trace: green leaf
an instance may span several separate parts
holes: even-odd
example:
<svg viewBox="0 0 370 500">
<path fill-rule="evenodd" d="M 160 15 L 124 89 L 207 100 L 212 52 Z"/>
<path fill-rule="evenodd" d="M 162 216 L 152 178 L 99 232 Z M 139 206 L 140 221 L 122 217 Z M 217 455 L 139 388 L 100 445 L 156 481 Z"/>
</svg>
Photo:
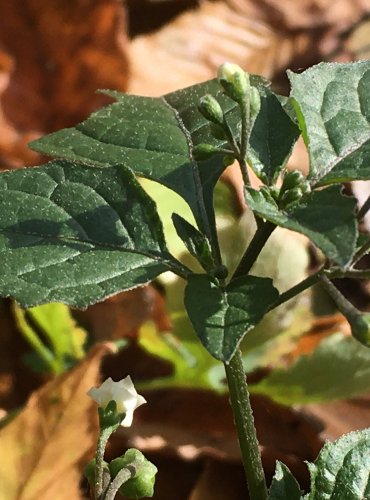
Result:
<svg viewBox="0 0 370 500">
<path fill-rule="evenodd" d="M 210 244 L 203 234 L 197 230 L 197 229 L 178 214 L 174 213 L 172 216 L 172 220 L 178 235 L 184 243 L 190 254 L 198 260 L 206 271 L 214 267 L 214 262 L 212 256 Z"/>
<path fill-rule="evenodd" d="M 299 357 L 295 363 L 286 368 L 278 368 L 274 370 L 266 377 L 258 383 L 250 387 L 252 392 L 267 395 L 279 403 L 288 405 L 317 403 L 354 397 L 370 390 L 370 353 L 368 348 L 362 345 L 351 337 L 338 333 L 323 340 L 311 354 Z"/>
<path fill-rule="evenodd" d="M 150 281 L 176 263 L 167 252 L 160 220 L 153 202 L 137 182 L 133 174 L 122 167 L 90 168 L 69 162 L 55 161 L 37 168 L 17 170 L 0 174 L 0 251 L 2 255 L 0 263 L 0 295 L 13 297 L 26 307 L 46 302 L 61 302 L 78 307 L 85 307 L 119 291 L 136 287 Z"/>
<path fill-rule="evenodd" d="M 299 232 L 309 237 L 315 245 L 322 250 L 327 257 L 342 266 L 348 264 L 354 255 L 358 233 L 357 225 L 354 215 L 356 204 L 355 198 L 342 195 L 340 186 L 332 186 L 323 190 L 313 192 L 303 197 L 299 203 L 290 206 L 283 210 L 278 208 L 276 202 L 262 191 L 257 191 L 251 188 L 246 188 L 246 200 L 251 209 L 260 216 L 282 227 Z"/>
<path fill-rule="evenodd" d="M 358 179 L 370 179 L 370 61 L 364 61 L 347 64 L 327 63 L 321 63 L 299 74 L 288 72 L 292 87 L 291 95 L 295 103 L 299 123 L 308 147 L 310 156 L 310 180 L 317 185 L 324 185 Z"/>
<path fill-rule="evenodd" d="M 25 310 L 21 309 L 18 305 L 14 304 L 14 310 L 18 325 L 22 333 L 35 349 L 39 361 L 43 360 L 42 366 L 47 362 L 48 367 L 54 374 L 62 373 L 69 368 L 77 361 L 83 358 L 85 354 L 84 345 L 86 341 L 87 337 L 86 331 L 77 326 L 67 306 L 59 303 L 52 303 Z M 48 347 L 44 346 L 50 353 L 50 359 L 44 357 L 44 350 L 39 353 L 38 346 L 31 340 L 37 337 L 41 343 L 40 332 L 47 341 Z"/>
<path fill-rule="evenodd" d="M 307 500 L 323 500 L 327 499 L 350 500 L 362 500 L 370 498 L 370 429 L 364 429 L 364 430 L 353 432 L 343 436 L 333 443 L 327 442 L 322 449 L 314 464 L 309 464 L 311 480 L 311 491 Z"/>
<path fill-rule="evenodd" d="M 268 308 L 278 297 L 278 291 L 274 288 L 270 279 L 247 276 L 236 279 L 224 288 L 220 287 L 206 275 L 189 275 L 188 283 L 185 290 L 185 306 L 197 335 L 210 354 L 221 361 L 229 362 L 245 334 L 261 320 Z"/>
<path fill-rule="evenodd" d="M 301 497 L 302 492 L 300 488 L 298 483 L 286 465 L 279 461 L 277 461 L 276 464 L 275 474 L 274 474 L 269 492 L 268 500 L 301 500 L 302 496 Z"/>
<path fill-rule="evenodd" d="M 190 206 L 200 229 L 204 232 L 204 209 L 212 231 L 215 232 L 212 198 L 214 186 L 225 167 L 222 155 L 217 155 L 209 160 L 196 162 L 193 157 L 193 149 L 197 145 L 206 143 L 215 146 L 226 147 L 226 142 L 213 137 L 210 124 L 198 110 L 199 101 L 205 94 L 210 94 L 218 100 L 226 116 L 231 129 L 235 135 L 239 134 L 240 112 L 236 103 L 223 94 L 220 86 L 215 79 L 156 98 L 127 95 L 116 92 L 105 92 L 115 98 L 117 102 L 98 111 L 85 121 L 73 128 L 61 130 L 31 143 L 32 149 L 48 155 L 72 160 L 93 166 L 118 165 L 122 164 L 132 169 L 136 174 L 156 181 L 170 188 L 182 196 Z M 289 117 L 285 113 L 271 94 L 263 94 L 263 107 L 261 119 L 257 121 L 252 131 L 250 156 L 258 171 L 262 172 L 266 161 L 266 175 L 275 175 L 276 170 L 284 163 L 296 139 L 296 130 Z M 263 79 L 253 76 L 250 82 L 262 92 L 266 83 Z M 275 157 L 271 159 L 269 155 L 275 146 L 279 148 Z M 269 132 L 265 131 L 264 119 L 269 119 Z M 275 128 L 284 132 L 283 138 L 276 132 L 270 135 Z"/>
<path fill-rule="evenodd" d="M 278 176 L 290 155 L 293 147 L 300 133 L 298 127 L 289 116 L 282 105 L 281 98 L 267 88 L 259 87 L 261 99 L 261 108 L 254 124 L 253 131 L 250 138 L 248 154 L 248 160 L 256 174 L 265 184 L 274 184 Z M 286 105 L 290 105 L 289 100 Z"/>
</svg>

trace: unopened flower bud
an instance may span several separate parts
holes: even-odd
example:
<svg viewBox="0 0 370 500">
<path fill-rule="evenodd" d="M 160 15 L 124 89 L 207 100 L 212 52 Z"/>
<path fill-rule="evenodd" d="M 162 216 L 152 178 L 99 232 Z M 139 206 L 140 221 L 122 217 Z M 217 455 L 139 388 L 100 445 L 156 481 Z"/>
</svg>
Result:
<svg viewBox="0 0 370 500">
<path fill-rule="evenodd" d="M 305 178 L 301 172 L 297 170 L 292 170 L 294 171 L 290 171 L 285 174 L 281 188 L 282 193 L 289 190 L 299 186 L 299 185 L 305 181 Z"/>
<path fill-rule="evenodd" d="M 220 84 L 223 88 L 225 92 L 230 98 L 239 103 L 245 100 L 248 95 L 249 97 L 250 89 L 250 85 L 249 74 L 243 71 L 241 67 L 236 64 L 230 63 L 228 62 L 223 64 L 219 67 L 218 74 L 218 80 Z"/>
<path fill-rule="evenodd" d="M 219 153 L 219 149 L 215 146 L 213 146 L 209 144 L 202 143 L 197 145 L 193 148 L 193 156 L 196 161 L 206 160 L 210 158 L 216 154 Z"/>
<path fill-rule="evenodd" d="M 208 94 L 200 99 L 198 108 L 201 114 L 208 120 L 216 124 L 222 125 L 224 118 L 222 109 L 220 105 L 216 99 L 212 95 Z"/>
<path fill-rule="evenodd" d="M 250 92 L 250 113 L 252 120 L 256 118 L 260 110 L 261 106 L 261 100 L 260 95 L 257 88 L 255 87 L 251 87 Z"/>
<path fill-rule="evenodd" d="M 222 280 L 227 278 L 228 274 L 228 270 L 226 266 L 224 265 L 219 265 L 211 270 L 210 273 L 213 277 L 217 278 Z"/>
<path fill-rule="evenodd" d="M 303 193 L 299 186 L 294 188 L 289 190 L 290 191 L 285 191 L 283 195 L 280 200 L 282 206 L 285 207 L 299 200 L 303 195 Z"/>
<path fill-rule="evenodd" d="M 109 465 L 110 472 L 113 478 L 115 478 L 122 468 L 130 467 L 129 466 L 134 463 L 136 465 L 137 469 L 135 476 L 125 482 L 120 486 L 119 491 L 124 497 L 136 499 L 152 497 L 154 493 L 155 476 L 157 472 L 157 468 L 137 449 L 128 449 L 124 455 L 113 460 Z"/>
<path fill-rule="evenodd" d="M 354 338 L 362 344 L 370 348 L 370 337 L 369 318 L 369 314 L 358 314 L 357 316 L 353 315 L 349 318 L 347 318 L 351 327 L 351 332 Z"/>
</svg>

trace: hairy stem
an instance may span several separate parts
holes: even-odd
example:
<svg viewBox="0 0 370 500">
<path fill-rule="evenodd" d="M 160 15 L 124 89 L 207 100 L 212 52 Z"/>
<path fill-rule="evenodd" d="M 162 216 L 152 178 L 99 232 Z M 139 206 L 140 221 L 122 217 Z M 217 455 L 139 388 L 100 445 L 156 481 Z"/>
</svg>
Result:
<svg viewBox="0 0 370 500">
<path fill-rule="evenodd" d="M 257 437 L 254 421 L 244 369 L 240 350 L 239 349 L 229 363 L 225 364 L 225 368 L 235 423 L 237 429 L 239 442 L 247 481 L 250 498 L 254 500 L 267 500 L 267 489 Z"/>
<path fill-rule="evenodd" d="M 107 442 L 111 434 L 111 429 L 105 429 L 100 432 L 97 444 L 96 457 L 95 487 L 95 500 L 102 500 L 103 488 L 103 468 L 104 454 Z"/>
<path fill-rule="evenodd" d="M 250 181 L 247 166 L 246 159 L 250 133 L 250 105 L 249 100 L 245 100 L 239 104 L 241 113 L 241 137 L 240 152 L 239 163 L 243 179 L 244 185 L 246 186 L 250 185 Z"/>
<path fill-rule="evenodd" d="M 131 478 L 135 477 L 140 467 L 140 463 L 133 461 L 133 462 L 121 469 L 116 476 L 112 481 L 109 486 L 103 500 L 114 500 L 117 493 L 120 487 Z"/>
</svg>

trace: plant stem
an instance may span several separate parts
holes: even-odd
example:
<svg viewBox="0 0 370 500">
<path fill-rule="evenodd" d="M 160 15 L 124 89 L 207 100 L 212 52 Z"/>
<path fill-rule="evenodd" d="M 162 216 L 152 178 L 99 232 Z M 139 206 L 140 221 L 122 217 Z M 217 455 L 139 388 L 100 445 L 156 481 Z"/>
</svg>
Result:
<svg viewBox="0 0 370 500">
<path fill-rule="evenodd" d="M 354 265 L 367 253 L 370 248 L 370 237 L 369 239 L 355 254 L 352 260 L 352 265 Z"/>
<path fill-rule="evenodd" d="M 101 500 L 102 495 L 103 491 L 103 468 L 104 454 L 107 442 L 111 434 L 111 429 L 107 428 L 109 429 L 104 429 L 100 432 L 97 444 L 96 457 L 96 465 L 95 488 L 95 500 Z"/>
<path fill-rule="evenodd" d="M 267 489 L 253 416 L 249 395 L 248 387 L 240 350 L 238 349 L 231 360 L 229 364 L 224 363 L 230 395 L 230 400 L 234 416 L 248 487 L 251 499 L 256 500 L 267 500 Z M 269 237 L 276 226 L 269 222 L 264 222 L 258 227 L 254 236 L 231 279 L 247 274 L 250 270 Z"/>
<path fill-rule="evenodd" d="M 112 481 L 109 486 L 103 500 L 114 500 L 115 497 L 119 489 L 123 484 L 136 475 L 140 467 L 140 463 L 133 461 L 132 463 L 126 466 L 120 470 L 116 476 Z"/>
<path fill-rule="evenodd" d="M 266 221 L 258 227 L 254 236 L 242 258 L 235 272 L 234 273 L 233 278 L 245 275 L 249 272 L 254 263 L 269 237 L 276 227 L 276 225 L 268 221 Z"/>
<path fill-rule="evenodd" d="M 370 195 L 362 206 L 359 211 L 357 215 L 357 220 L 360 221 L 361 221 L 369 210 L 370 208 Z"/>
<path fill-rule="evenodd" d="M 280 295 L 277 301 L 270 306 L 269 311 L 270 311 L 293 298 L 304 291 L 312 286 L 320 280 L 320 277 L 323 271 L 320 267 L 320 270 L 314 273 L 306 278 L 296 285 L 292 287 L 285 292 Z"/>
<path fill-rule="evenodd" d="M 239 442 L 247 481 L 250 498 L 254 500 L 267 500 L 267 488 L 259 448 L 254 421 L 244 369 L 240 350 L 238 349 L 228 365 L 225 363 L 225 368 L 235 423 L 237 429 Z"/>
<path fill-rule="evenodd" d="M 249 187 L 250 183 L 246 161 L 248 142 L 249 144 L 250 128 L 250 105 L 249 100 L 243 100 L 239 105 L 241 113 L 241 139 L 240 152 L 239 163 L 243 179 L 244 185 Z"/>
</svg>

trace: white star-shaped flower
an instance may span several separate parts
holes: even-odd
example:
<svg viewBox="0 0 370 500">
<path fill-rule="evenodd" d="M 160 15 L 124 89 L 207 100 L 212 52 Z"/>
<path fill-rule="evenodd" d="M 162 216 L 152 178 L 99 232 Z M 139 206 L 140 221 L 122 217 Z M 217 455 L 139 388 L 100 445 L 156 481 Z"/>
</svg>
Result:
<svg viewBox="0 0 370 500">
<path fill-rule="evenodd" d="M 146 401 L 143 396 L 139 395 L 136 390 L 130 376 L 127 377 L 117 382 L 113 381 L 110 377 L 104 381 L 102 385 L 98 388 L 91 388 L 87 393 L 92 399 L 98 403 L 101 408 L 105 408 L 111 400 L 115 400 L 117 407 L 117 413 L 125 413 L 125 417 L 121 423 L 122 426 L 127 427 L 131 426 L 133 419 L 133 414 L 136 408 L 147 402 Z"/>
</svg>

